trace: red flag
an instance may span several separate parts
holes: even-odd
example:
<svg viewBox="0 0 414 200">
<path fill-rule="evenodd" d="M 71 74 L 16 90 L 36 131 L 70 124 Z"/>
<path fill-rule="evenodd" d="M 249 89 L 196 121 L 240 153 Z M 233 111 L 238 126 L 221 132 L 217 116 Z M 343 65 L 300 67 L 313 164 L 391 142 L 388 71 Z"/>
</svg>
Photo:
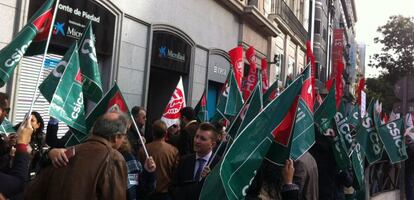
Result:
<svg viewBox="0 0 414 200">
<path fill-rule="evenodd" d="M 311 75 L 309 76 L 306 72 L 304 76 L 304 77 L 307 76 L 303 83 L 301 93 L 301 97 L 306 104 L 310 111 L 313 113 L 314 101 L 314 84 L 312 79 L 312 75 Z M 308 70 L 312 70 L 313 69 L 311 68 Z M 312 74 L 312 71 L 310 73 Z"/>
<path fill-rule="evenodd" d="M 110 99 L 109 104 L 108 102 L 107 112 L 119 112 L 128 113 L 128 108 L 124 100 L 120 91 L 117 91 L 114 96 Z"/>
<path fill-rule="evenodd" d="M 40 16 L 34 21 L 33 20 L 33 24 L 36 28 L 38 32 L 35 38 L 34 37 L 34 42 L 47 40 L 48 36 L 49 30 L 50 29 L 53 16 L 53 9 L 51 8 L 46 12 L 44 13 Z"/>
<path fill-rule="evenodd" d="M 235 75 L 235 76 L 239 89 L 242 88 L 241 86 L 243 74 L 244 67 L 243 64 L 243 49 L 241 46 L 234 48 L 228 52 L 231 60 L 231 64 L 233 68 Z"/>
<path fill-rule="evenodd" d="M 246 57 L 250 65 L 249 73 L 243 87 L 242 91 L 244 100 L 247 100 L 254 89 L 258 80 L 257 71 L 256 60 L 255 56 L 254 47 L 250 46 L 246 52 Z"/>
<path fill-rule="evenodd" d="M 361 103 L 361 91 L 363 91 L 365 87 L 365 79 L 363 78 L 361 78 L 359 82 L 358 87 L 356 91 L 357 101 L 358 105 L 362 104 Z"/>
<path fill-rule="evenodd" d="M 342 76 L 344 69 L 344 65 L 342 61 L 339 61 L 337 67 L 338 65 L 336 76 L 336 105 L 338 109 L 343 95 L 343 85 Z"/>
<path fill-rule="evenodd" d="M 268 70 L 268 66 L 266 58 L 264 58 L 261 60 L 262 78 L 262 93 L 264 94 L 267 90 L 269 87 Z"/>
<path fill-rule="evenodd" d="M 325 86 L 326 84 L 326 88 L 329 92 L 333 83 L 334 78 L 332 77 L 326 81 Z"/>
<path fill-rule="evenodd" d="M 312 51 L 311 44 L 312 43 L 308 40 L 306 43 L 307 50 L 306 48 L 307 63 L 311 62 L 311 83 L 313 87 L 313 96 L 314 98 L 316 93 L 315 80 L 315 76 L 316 70 L 315 59 L 314 55 Z"/>
<path fill-rule="evenodd" d="M 297 96 L 294 101 L 288 112 L 283 120 L 272 132 L 275 142 L 280 144 L 284 146 L 288 146 L 289 142 L 291 136 L 295 118 L 296 114 L 299 97 L 300 96 Z"/>
</svg>

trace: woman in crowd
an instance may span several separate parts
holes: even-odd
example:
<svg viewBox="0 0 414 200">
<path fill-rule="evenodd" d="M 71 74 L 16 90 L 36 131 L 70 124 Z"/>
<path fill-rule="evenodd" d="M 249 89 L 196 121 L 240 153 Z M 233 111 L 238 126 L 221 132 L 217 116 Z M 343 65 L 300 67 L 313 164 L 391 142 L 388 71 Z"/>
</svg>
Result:
<svg viewBox="0 0 414 200">
<path fill-rule="evenodd" d="M 32 136 L 31 137 L 31 141 L 29 145 L 29 152 L 31 149 L 31 154 L 30 152 L 31 158 L 29 174 L 33 177 L 33 175 L 39 171 L 40 167 L 39 162 L 41 159 L 43 152 L 45 151 L 47 146 L 45 140 L 45 133 L 43 132 L 44 128 L 44 123 L 43 119 L 39 113 L 35 111 L 34 110 L 31 114 L 31 123 L 33 130 Z M 16 131 L 18 130 L 21 124 L 21 123 L 18 124 L 14 126 L 14 127 Z"/>
</svg>

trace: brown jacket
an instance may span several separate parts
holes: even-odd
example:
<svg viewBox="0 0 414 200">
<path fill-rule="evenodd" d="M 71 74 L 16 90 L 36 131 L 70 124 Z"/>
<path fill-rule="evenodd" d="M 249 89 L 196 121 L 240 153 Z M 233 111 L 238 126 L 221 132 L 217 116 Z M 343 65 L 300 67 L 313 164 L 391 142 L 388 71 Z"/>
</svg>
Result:
<svg viewBox="0 0 414 200">
<path fill-rule="evenodd" d="M 117 151 L 111 147 L 111 143 L 102 137 L 95 136 L 91 136 L 85 143 L 75 146 L 75 156 L 70 159 L 68 166 L 61 168 L 56 168 L 49 166 L 42 170 L 34 180 L 29 185 L 25 193 L 25 199 L 54 200 L 54 199 L 67 200 L 71 199 L 82 200 L 105 199 L 126 199 L 127 177 L 127 172 L 126 163 L 122 155 Z"/>
<path fill-rule="evenodd" d="M 178 165 L 179 158 L 179 154 L 177 149 L 173 146 L 169 144 L 164 141 L 156 140 L 146 145 L 148 152 L 153 158 L 156 164 L 156 169 L 155 174 L 157 178 L 156 187 L 156 192 L 160 193 L 164 193 L 168 192 L 168 189 L 171 183 L 173 176 L 173 172 Z M 141 163 L 145 163 L 146 155 L 145 157 L 142 147 L 139 152 L 139 158 Z"/>
<path fill-rule="evenodd" d="M 299 158 L 294 164 L 295 169 L 293 182 L 299 186 L 299 199 L 302 200 L 310 200 L 319 199 L 318 175 L 318 171 L 317 164 L 313 156 L 308 152 L 307 152 Z"/>
</svg>

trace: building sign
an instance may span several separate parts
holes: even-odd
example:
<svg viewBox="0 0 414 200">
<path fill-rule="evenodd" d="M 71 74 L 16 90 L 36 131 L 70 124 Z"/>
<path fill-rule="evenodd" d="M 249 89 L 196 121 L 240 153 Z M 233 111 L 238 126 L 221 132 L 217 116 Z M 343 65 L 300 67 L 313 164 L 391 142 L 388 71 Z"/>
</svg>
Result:
<svg viewBox="0 0 414 200">
<path fill-rule="evenodd" d="M 217 81 L 215 82 L 223 83 L 226 81 L 227 75 L 229 71 L 230 67 L 230 62 L 225 57 L 218 55 L 212 54 L 214 55 L 210 55 L 209 59 L 208 74 L 208 80 Z"/>
<path fill-rule="evenodd" d="M 153 39 L 151 61 L 151 65 L 155 67 L 171 70 L 183 73 L 188 73 L 189 71 L 190 60 L 191 50 L 191 46 L 181 38 L 171 33 L 167 32 L 160 31 L 153 33 Z"/>
<path fill-rule="evenodd" d="M 53 35 L 52 34 L 51 45 L 56 48 L 51 48 L 51 52 L 58 53 L 64 52 L 75 41 L 80 39 L 89 20 L 92 21 L 92 25 L 95 36 L 95 42 L 97 53 L 105 55 L 111 55 L 113 47 L 115 16 L 109 11 L 94 1 L 90 0 L 75 1 L 73 0 L 60 0 L 54 26 Z M 29 12 L 29 16 L 33 15 L 36 10 L 46 1 L 44 0 L 37 0 L 33 1 L 30 1 Z"/>
<path fill-rule="evenodd" d="M 333 73 L 335 74 L 337 70 L 339 61 L 340 62 L 343 62 L 343 45 L 344 41 L 343 40 L 344 30 L 342 29 L 334 29 L 333 34 L 333 42 L 332 57 Z"/>
</svg>

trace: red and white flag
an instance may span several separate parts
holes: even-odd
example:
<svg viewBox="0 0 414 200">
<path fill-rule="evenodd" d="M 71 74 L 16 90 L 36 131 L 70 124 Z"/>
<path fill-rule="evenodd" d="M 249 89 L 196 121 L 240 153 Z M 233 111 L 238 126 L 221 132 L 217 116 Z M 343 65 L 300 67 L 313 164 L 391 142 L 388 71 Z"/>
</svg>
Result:
<svg viewBox="0 0 414 200">
<path fill-rule="evenodd" d="M 250 67 L 248 75 L 242 90 L 243 94 L 243 99 L 246 101 L 249 97 L 254 89 L 258 80 L 257 70 L 255 53 L 254 48 L 255 47 L 250 46 L 246 52 L 246 57 L 250 65 Z"/>
<path fill-rule="evenodd" d="M 243 56 L 243 49 L 240 45 L 239 47 L 233 48 L 233 49 L 229 51 L 230 61 L 231 59 L 231 65 L 232 65 L 239 90 L 241 90 L 243 73 L 244 69 Z"/>
<path fill-rule="evenodd" d="M 180 79 L 166 107 L 162 116 L 161 120 L 165 122 L 167 126 L 168 127 L 179 122 L 180 116 L 180 110 L 184 107 L 186 106 L 185 95 L 182 81 L 182 77 L 180 77 Z"/>
<path fill-rule="evenodd" d="M 261 66 L 262 72 L 261 70 L 262 76 L 262 93 L 264 94 L 267 90 L 269 87 L 268 69 L 268 64 L 266 58 L 263 58 L 261 61 Z"/>
</svg>

